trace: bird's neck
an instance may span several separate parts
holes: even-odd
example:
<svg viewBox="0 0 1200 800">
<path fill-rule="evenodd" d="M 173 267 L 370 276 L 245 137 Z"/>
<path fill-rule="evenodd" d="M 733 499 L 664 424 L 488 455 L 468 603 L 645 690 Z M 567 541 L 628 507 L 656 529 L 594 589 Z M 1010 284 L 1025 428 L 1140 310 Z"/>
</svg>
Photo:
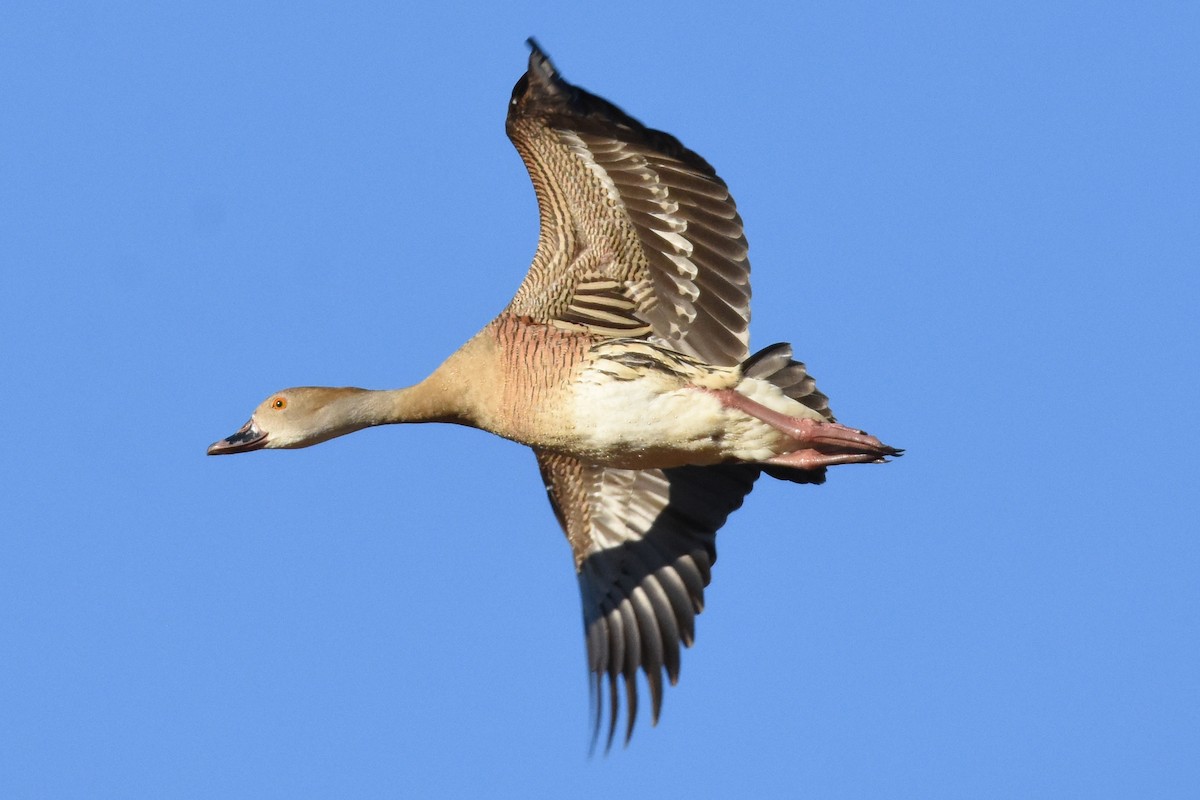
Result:
<svg viewBox="0 0 1200 800">
<path fill-rule="evenodd" d="M 445 422 L 481 427 L 479 408 L 487 403 L 485 397 L 495 382 L 493 353 L 494 343 L 489 336 L 479 335 L 470 340 L 423 381 L 408 387 L 386 390 L 346 389 L 340 391 L 330 404 L 331 418 L 339 423 L 337 435 L 371 426 L 404 423 Z"/>
<path fill-rule="evenodd" d="M 435 374 L 423 381 L 410 387 L 386 390 L 355 389 L 337 397 L 331 405 L 330 410 L 335 417 L 350 423 L 356 428 L 389 424 L 435 422 L 460 422 L 462 417 L 462 410 L 458 408 L 453 394 Z"/>
</svg>

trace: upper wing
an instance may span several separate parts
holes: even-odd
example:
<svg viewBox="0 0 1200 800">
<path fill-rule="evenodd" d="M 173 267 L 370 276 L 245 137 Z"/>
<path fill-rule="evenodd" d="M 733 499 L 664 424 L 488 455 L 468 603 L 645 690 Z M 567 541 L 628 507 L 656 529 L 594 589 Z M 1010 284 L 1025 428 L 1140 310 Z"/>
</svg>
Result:
<svg viewBox="0 0 1200 800">
<path fill-rule="evenodd" d="M 538 199 L 541 228 L 534 262 L 507 311 L 541 321 L 605 336 L 651 336 L 677 350 L 725 367 L 739 363 L 747 354 L 750 286 L 746 239 L 731 195 L 709 163 L 668 134 L 646 127 L 609 102 L 566 82 L 533 40 L 528 70 L 514 87 L 505 128 L 529 171 Z"/>
<path fill-rule="evenodd" d="M 656 722 L 661 708 L 663 671 L 672 685 L 679 679 L 680 645 L 689 646 L 693 642 L 695 616 L 703 607 L 703 593 L 716 557 L 715 533 L 751 490 L 759 469 L 744 465 L 641 470 L 602 468 L 567 456 L 537 452 L 537 457 L 550 500 L 573 549 L 582 597 L 589 666 L 594 678 L 595 734 L 599 734 L 607 680 L 610 718 L 607 742 L 611 746 L 619 710 L 618 676 L 624 685 L 627 706 L 625 740 L 630 738 L 637 713 L 637 671 L 643 669 L 651 693 L 651 722 Z"/>
</svg>

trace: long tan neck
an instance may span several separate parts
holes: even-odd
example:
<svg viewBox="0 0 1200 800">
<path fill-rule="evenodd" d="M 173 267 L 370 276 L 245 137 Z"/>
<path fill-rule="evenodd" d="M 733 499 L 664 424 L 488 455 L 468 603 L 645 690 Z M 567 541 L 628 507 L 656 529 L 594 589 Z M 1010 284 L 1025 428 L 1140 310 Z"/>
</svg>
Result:
<svg viewBox="0 0 1200 800">
<path fill-rule="evenodd" d="M 320 412 L 326 429 L 339 435 L 369 427 L 388 424 L 434 422 L 463 422 L 462 413 L 453 400 L 435 381 L 427 380 L 410 387 L 387 390 L 372 390 L 349 387 L 322 389 L 331 395 Z"/>
<path fill-rule="evenodd" d="M 494 382 L 491 339 L 478 336 L 468 342 L 421 382 L 409 387 L 389 390 L 361 390 L 338 400 L 347 405 L 341 410 L 365 426 L 400 423 L 443 422 L 478 425 L 478 409 L 481 402 L 480 393 Z"/>
<path fill-rule="evenodd" d="M 433 422 L 463 422 L 463 412 L 449 388 L 441 381 L 436 379 L 436 373 L 425 380 L 413 386 L 390 390 L 365 391 L 357 400 L 368 425 Z"/>
</svg>

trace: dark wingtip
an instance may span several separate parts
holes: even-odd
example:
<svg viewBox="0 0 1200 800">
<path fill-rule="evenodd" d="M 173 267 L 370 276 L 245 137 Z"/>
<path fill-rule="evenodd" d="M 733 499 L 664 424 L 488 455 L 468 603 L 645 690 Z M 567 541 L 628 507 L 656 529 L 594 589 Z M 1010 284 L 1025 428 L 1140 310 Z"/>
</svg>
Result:
<svg viewBox="0 0 1200 800">
<path fill-rule="evenodd" d="M 514 86 L 510 102 L 510 116 L 515 113 L 527 113 L 530 109 L 521 104 L 522 99 L 536 106 L 540 102 L 565 102 L 563 98 L 571 98 L 574 89 L 562 79 L 553 63 L 534 37 L 528 37 L 525 42 L 531 50 L 527 69 Z"/>
<path fill-rule="evenodd" d="M 593 718 L 592 731 L 588 753 L 589 758 L 594 757 L 599 738 L 602 716 L 602 703 L 603 697 L 602 672 L 589 673 L 589 697 Z"/>
<path fill-rule="evenodd" d="M 627 709 L 627 716 L 623 747 L 627 748 L 630 742 L 636 721 L 638 708 L 637 677 L 636 670 L 632 674 L 626 673 L 625 678 L 625 682 Z"/>
<path fill-rule="evenodd" d="M 530 48 L 529 69 L 531 73 L 536 73 L 544 80 L 548 81 L 557 76 L 557 71 L 548 55 L 533 36 L 526 38 L 526 44 Z"/>
</svg>

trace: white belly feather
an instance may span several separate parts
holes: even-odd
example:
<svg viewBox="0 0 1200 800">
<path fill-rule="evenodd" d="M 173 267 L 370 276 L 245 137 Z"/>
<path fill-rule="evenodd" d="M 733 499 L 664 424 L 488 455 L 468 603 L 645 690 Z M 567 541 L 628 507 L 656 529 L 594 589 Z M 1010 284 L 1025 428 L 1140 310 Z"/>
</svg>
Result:
<svg viewBox="0 0 1200 800">
<path fill-rule="evenodd" d="M 651 369 L 639 371 L 635 378 L 624 372 L 618 378 L 610 368 L 597 368 L 594 364 L 584 368 L 574 388 L 573 451 L 597 464 L 627 468 L 667 467 L 688 464 L 704 465 L 733 461 L 760 461 L 795 448 L 795 442 L 764 422 L 723 404 L 717 394 L 677 375 Z M 783 394 L 778 388 L 764 380 L 746 378 L 735 385 L 738 392 L 774 410 L 794 416 L 822 419 L 820 415 Z M 713 389 L 732 388 L 740 372 L 718 367 L 704 383 Z"/>
</svg>

